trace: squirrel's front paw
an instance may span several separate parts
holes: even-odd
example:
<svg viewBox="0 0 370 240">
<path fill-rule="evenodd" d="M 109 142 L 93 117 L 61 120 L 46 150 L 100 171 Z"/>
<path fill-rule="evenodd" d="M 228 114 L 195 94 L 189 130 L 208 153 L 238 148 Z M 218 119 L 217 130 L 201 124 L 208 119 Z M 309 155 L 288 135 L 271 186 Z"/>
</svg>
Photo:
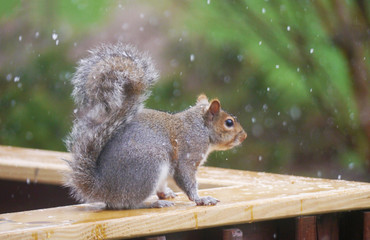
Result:
<svg viewBox="0 0 370 240">
<path fill-rule="evenodd" d="M 215 198 L 208 196 L 204 197 L 200 197 L 200 198 L 195 200 L 196 205 L 200 206 L 215 205 L 216 205 L 218 201 L 219 203 L 219 200 Z"/>
<path fill-rule="evenodd" d="M 161 192 L 157 192 L 157 195 L 159 199 L 169 199 L 174 198 L 178 195 L 176 194 L 172 191 L 173 190 L 167 187 L 165 191 Z"/>
</svg>

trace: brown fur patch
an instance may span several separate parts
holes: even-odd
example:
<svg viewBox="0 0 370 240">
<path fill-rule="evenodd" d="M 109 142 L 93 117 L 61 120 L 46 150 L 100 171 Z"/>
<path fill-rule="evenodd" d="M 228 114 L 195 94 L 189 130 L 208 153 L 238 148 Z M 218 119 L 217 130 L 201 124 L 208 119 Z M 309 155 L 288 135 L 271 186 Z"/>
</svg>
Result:
<svg viewBox="0 0 370 240">
<path fill-rule="evenodd" d="M 171 134 L 170 139 L 171 144 L 172 146 L 172 150 L 171 157 L 173 161 L 177 161 L 178 159 L 178 143 L 174 134 Z"/>
</svg>

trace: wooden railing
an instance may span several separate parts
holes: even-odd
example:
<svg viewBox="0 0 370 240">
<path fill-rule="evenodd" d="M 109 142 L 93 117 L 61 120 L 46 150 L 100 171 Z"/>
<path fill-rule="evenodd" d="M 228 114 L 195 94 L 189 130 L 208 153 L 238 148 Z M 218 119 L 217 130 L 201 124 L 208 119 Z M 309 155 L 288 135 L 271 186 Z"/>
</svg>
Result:
<svg viewBox="0 0 370 240">
<path fill-rule="evenodd" d="M 191 234 L 199 239 L 208 235 L 215 239 L 240 239 L 254 232 L 255 239 L 308 239 L 316 239 L 324 236 L 337 237 L 341 234 L 359 236 L 364 239 L 370 239 L 370 215 L 367 211 L 370 207 L 370 184 L 368 183 L 321 179 L 292 176 L 206 167 L 201 167 L 197 175 L 200 189 L 198 194 L 214 196 L 221 201 L 215 206 L 196 207 L 181 191 L 174 200 L 175 206 L 161 209 L 122 210 L 118 211 L 105 210 L 102 203 L 77 204 L 68 206 L 0 214 L 0 239 L 99 239 L 162 236 L 156 239 L 170 238 L 176 235 L 177 239 L 184 239 Z M 0 146 L 0 181 L 12 181 L 21 184 L 30 184 L 34 186 L 51 185 L 60 186 L 62 180 L 61 173 L 68 170 L 63 159 L 70 159 L 68 153 Z M 342 228 L 345 224 L 347 228 L 357 221 L 361 224 L 355 224 L 354 230 Z M 37 197 L 53 198 L 46 192 Z M 13 194 L 1 188 L 1 194 Z M 271 238 L 265 238 L 261 235 L 269 233 Z"/>
</svg>

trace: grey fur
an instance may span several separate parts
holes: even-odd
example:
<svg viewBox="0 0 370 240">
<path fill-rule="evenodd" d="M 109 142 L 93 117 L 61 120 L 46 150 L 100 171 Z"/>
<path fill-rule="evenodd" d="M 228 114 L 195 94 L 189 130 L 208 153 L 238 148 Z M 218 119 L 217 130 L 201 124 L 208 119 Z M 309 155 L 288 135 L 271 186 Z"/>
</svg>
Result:
<svg viewBox="0 0 370 240">
<path fill-rule="evenodd" d="M 67 141 L 67 146 L 73 157 L 69 164 L 71 171 L 66 177 L 66 185 L 70 187 L 72 195 L 78 200 L 87 202 L 98 201 L 106 203 L 107 207 L 117 209 L 142 207 L 144 202 L 151 194 L 156 193 L 160 199 L 170 198 L 176 196 L 166 185 L 167 176 L 173 177 L 177 184 L 188 196 L 190 200 L 195 201 L 197 205 L 214 205 L 219 201 L 211 197 L 199 197 L 197 191 L 196 173 L 198 166 L 204 162 L 211 151 L 228 149 L 241 143 L 247 137 L 239 123 L 235 122 L 235 128 L 227 129 L 224 124 L 224 118 L 231 117 L 219 108 L 219 103 L 217 99 L 210 104 L 204 95 L 194 107 L 176 114 L 172 114 L 143 108 L 143 103 L 149 95 L 149 88 L 158 80 L 158 74 L 148 56 L 139 53 L 131 46 L 119 43 L 115 45 L 104 45 L 90 52 L 90 56 L 85 59 L 81 60 L 72 81 L 74 86 L 73 95 L 77 108 L 77 112 L 72 131 Z M 172 202 L 160 200 L 150 206 L 155 207 L 173 206 Z M 217 111 L 211 109 L 213 102 L 218 103 L 214 105 Z"/>
</svg>

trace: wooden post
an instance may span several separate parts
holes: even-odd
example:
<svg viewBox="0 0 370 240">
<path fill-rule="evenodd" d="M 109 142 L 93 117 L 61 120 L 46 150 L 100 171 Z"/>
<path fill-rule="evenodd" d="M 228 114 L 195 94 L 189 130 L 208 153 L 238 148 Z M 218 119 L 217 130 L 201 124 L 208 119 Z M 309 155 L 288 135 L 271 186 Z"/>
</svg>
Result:
<svg viewBox="0 0 370 240">
<path fill-rule="evenodd" d="M 316 220 L 316 216 L 301 216 L 303 217 L 298 217 L 296 220 L 296 240 L 317 240 Z"/>
<path fill-rule="evenodd" d="M 166 237 L 164 236 L 158 236 L 156 237 L 150 237 L 144 239 L 146 240 L 166 240 Z"/>
<path fill-rule="evenodd" d="M 363 239 L 366 240 L 370 240 L 370 211 L 366 211 L 368 212 L 364 212 L 364 228 Z"/>
<path fill-rule="evenodd" d="M 325 239 L 338 240 L 339 238 L 339 233 L 338 220 L 339 214 L 333 213 L 335 214 L 326 214 L 322 215 L 317 218 L 317 229 L 318 239 Z"/>
<path fill-rule="evenodd" d="M 243 233 L 240 229 L 236 228 L 231 228 L 233 229 L 223 229 L 223 238 L 221 239 L 226 240 L 242 240 L 243 238 Z"/>
</svg>

